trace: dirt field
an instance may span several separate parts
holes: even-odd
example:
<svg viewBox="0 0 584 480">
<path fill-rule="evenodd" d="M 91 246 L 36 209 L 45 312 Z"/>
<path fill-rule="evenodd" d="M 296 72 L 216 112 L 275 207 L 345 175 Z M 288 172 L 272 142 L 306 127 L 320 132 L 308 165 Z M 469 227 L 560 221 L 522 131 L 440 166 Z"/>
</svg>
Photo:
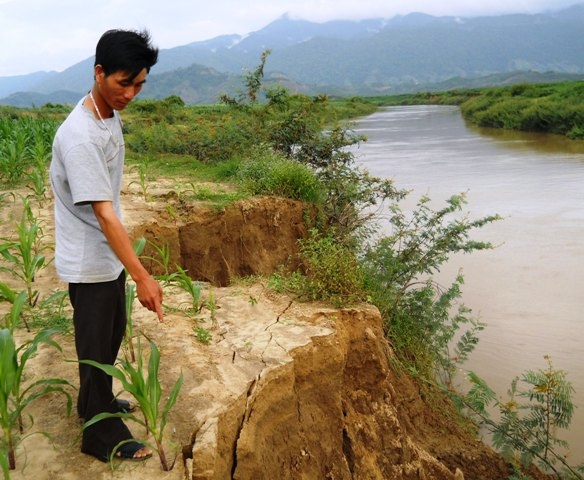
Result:
<svg viewBox="0 0 584 480">
<path fill-rule="evenodd" d="M 136 302 L 133 316 L 136 336 L 145 334 L 156 343 L 161 353 L 161 383 L 167 392 L 182 372 L 185 381 L 166 428 L 166 454 L 177 457 L 173 471 L 163 473 L 156 455 L 144 462 L 103 463 L 79 452 L 81 424 L 75 415 L 67 417 L 63 396 L 42 397 L 27 410 L 26 433 L 45 432 L 49 437 L 37 434 L 24 437 L 17 451 L 17 469 L 10 478 L 43 480 L 110 479 L 212 479 L 273 480 L 294 479 L 504 479 L 509 473 L 508 466 L 490 449 L 426 407 L 414 383 L 391 368 L 392 353 L 383 336 L 378 310 L 370 306 L 340 311 L 320 304 L 303 304 L 267 289 L 265 280 L 235 281 L 240 276 L 268 274 L 295 252 L 297 239 L 304 231 L 305 206 L 292 201 L 267 198 L 246 201 L 220 211 L 180 203 L 171 192 L 172 188 L 161 181 L 151 187 L 152 200 L 146 202 L 135 186 L 126 188 L 123 198 L 125 222 L 134 237 L 144 235 L 159 245 L 169 242 L 172 262 L 181 264 L 195 279 L 203 281 L 203 299 L 214 298 L 217 310 L 203 309 L 196 318 L 185 313 L 189 295 L 175 287 L 165 287 L 165 318 L 163 324 Z M 27 380 L 58 376 L 77 384 L 77 364 L 71 335 L 58 337 L 63 353 L 43 347 L 27 368 Z M 56 277 L 52 264 L 37 276 L 36 286 L 43 294 L 67 288 Z M 4 200 L 0 236 L 12 236 L 19 212 Z M 52 207 L 49 200 L 38 212 L 43 220 L 46 244 L 52 244 Z M 203 327 L 213 336 L 207 346 L 196 339 L 195 327 Z M 143 427 L 129 424 L 136 437 L 144 439 Z M 18 339 L 23 340 L 32 335 L 19 328 Z M 149 266 L 155 274 L 160 267 L 153 262 Z M 0 303 L 0 314 L 8 305 Z"/>
</svg>

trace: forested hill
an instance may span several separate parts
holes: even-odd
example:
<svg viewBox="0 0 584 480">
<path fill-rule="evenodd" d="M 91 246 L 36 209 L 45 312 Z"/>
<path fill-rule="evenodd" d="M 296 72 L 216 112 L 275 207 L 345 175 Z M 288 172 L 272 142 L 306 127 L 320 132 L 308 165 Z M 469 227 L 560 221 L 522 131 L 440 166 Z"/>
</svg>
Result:
<svg viewBox="0 0 584 480">
<path fill-rule="evenodd" d="M 368 95 L 405 92 L 440 86 L 466 87 L 465 82 L 474 82 L 485 77 L 494 82 L 497 77 L 524 72 L 535 77 L 540 74 L 553 72 L 559 79 L 584 77 L 584 3 L 564 10 L 544 13 L 469 18 L 451 17 L 438 17 L 417 13 L 386 19 L 316 23 L 282 17 L 262 29 L 245 36 L 227 35 L 162 51 L 143 95 L 159 99 L 178 94 L 188 103 L 209 103 L 236 85 L 243 69 L 252 69 L 258 64 L 262 51 L 270 48 L 271 54 L 266 65 L 266 75 L 305 93 L 323 93 L 345 95 Z M 13 78 L 0 78 L 0 103 L 27 106 L 71 97 L 76 99 L 90 86 L 92 58 L 87 59 L 62 72 L 43 75 L 35 82 L 26 81 L 27 75 L 15 83 Z M 25 91 L 17 93 L 17 85 L 26 85 Z"/>
</svg>

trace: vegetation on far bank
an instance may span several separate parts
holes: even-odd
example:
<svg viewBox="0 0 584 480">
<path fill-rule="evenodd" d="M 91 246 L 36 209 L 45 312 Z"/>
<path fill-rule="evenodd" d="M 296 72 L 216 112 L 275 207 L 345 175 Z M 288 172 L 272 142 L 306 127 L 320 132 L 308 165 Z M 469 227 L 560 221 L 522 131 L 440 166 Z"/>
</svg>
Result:
<svg viewBox="0 0 584 480">
<path fill-rule="evenodd" d="M 381 105 L 423 103 L 455 104 L 485 121 L 488 111 L 504 111 L 517 100 L 539 99 L 537 112 L 547 111 L 542 106 L 571 96 L 570 84 L 550 86 L 550 95 L 537 95 L 545 86 L 538 85 L 398 97 L 335 99 L 294 94 L 277 85 L 264 88 L 262 82 L 266 52 L 259 66 L 245 77 L 242 92 L 234 97 L 224 96 L 218 104 L 201 107 L 188 107 L 176 95 L 160 101 L 138 99 L 123 114 L 129 168 L 137 168 L 143 195 L 148 196 L 148 184 L 161 176 L 175 180 L 185 187 L 177 190 L 185 202 L 202 198 L 220 203 L 251 195 L 277 195 L 312 203 L 319 213 L 310 226 L 310 236 L 299 241 L 299 269 L 292 271 L 285 265 L 269 279 L 272 288 L 294 295 L 298 300 L 323 300 L 340 307 L 368 301 L 380 308 L 388 341 L 394 348 L 399 366 L 417 379 L 426 398 L 447 393 L 460 407 L 460 412 L 493 431 L 499 447 L 523 479 L 523 466 L 535 463 L 547 471 L 566 478 L 584 478 L 578 469 L 569 465 L 553 448 L 566 446 L 558 437 L 558 429 L 568 428 L 573 411 L 571 383 L 549 363 L 545 369 L 528 372 L 513 381 L 510 402 L 499 401 L 485 382 L 471 374 L 472 390 L 455 393 L 452 379 L 476 346 L 483 325 L 461 301 L 463 279 L 460 274 L 447 286 L 439 286 L 432 278 L 452 254 L 493 248 L 490 243 L 473 240 L 473 231 L 501 219 L 495 214 L 471 219 L 464 194 L 455 193 L 441 208 L 433 209 L 429 197 L 420 198 L 414 211 L 402 211 L 401 202 L 409 193 L 396 188 L 390 180 L 374 177 L 357 165 L 348 147 L 367 140 L 353 131 L 350 119 L 371 113 Z M 23 205 L 18 237 L 0 239 L 0 267 L 12 276 L 11 284 L 0 282 L 0 299 L 11 306 L 3 322 L 7 339 L 15 328 L 34 328 L 48 309 L 62 317 L 64 294 L 42 299 L 34 287 L 34 273 L 46 266 L 42 230 L 36 221 L 34 205 L 48 201 L 47 171 L 52 135 L 71 107 L 50 105 L 34 110 L 0 109 L 0 203 Z M 164 283 L 182 278 L 196 299 L 196 285 L 178 265 L 174 273 L 164 276 Z M 210 181 L 230 184 L 234 188 L 218 196 L 199 184 Z M 7 471 L 10 446 L 5 441 L 7 435 L 0 437 L 0 470 Z M 383 204 L 388 214 L 385 221 L 373 215 L 371 207 Z M 19 199 L 10 191 L 16 187 L 27 187 L 31 194 Z M 17 417 L 7 415 L 6 428 L 18 429 Z M 501 418 L 491 419 L 489 405 L 501 410 Z M 9 405 L 11 392 L 6 392 L 0 405 Z M 390 224 L 389 234 L 383 233 L 382 220 Z"/>
<path fill-rule="evenodd" d="M 509 86 L 439 92 L 430 92 L 407 95 L 388 96 L 369 98 L 369 100 L 379 106 L 428 104 L 460 106 L 463 117 L 468 121 L 477 126 L 544 133 L 559 134 L 575 140 L 584 140 L 584 81 L 572 81 L 543 84 L 518 84 Z"/>
</svg>

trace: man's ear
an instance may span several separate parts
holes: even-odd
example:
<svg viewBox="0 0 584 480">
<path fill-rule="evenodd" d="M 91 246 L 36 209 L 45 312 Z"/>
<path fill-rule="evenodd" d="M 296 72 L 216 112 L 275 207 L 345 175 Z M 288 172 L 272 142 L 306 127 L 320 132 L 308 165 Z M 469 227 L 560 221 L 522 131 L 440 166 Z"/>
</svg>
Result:
<svg viewBox="0 0 584 480">
<path fill-rule="evenodd" d="M 95 81 L 99 83 L 101 81 L 102 81 L 105 76 L 105 72 L 103 68 L 100 64 L 94 66 L 94 77 Z"/>
</svg>

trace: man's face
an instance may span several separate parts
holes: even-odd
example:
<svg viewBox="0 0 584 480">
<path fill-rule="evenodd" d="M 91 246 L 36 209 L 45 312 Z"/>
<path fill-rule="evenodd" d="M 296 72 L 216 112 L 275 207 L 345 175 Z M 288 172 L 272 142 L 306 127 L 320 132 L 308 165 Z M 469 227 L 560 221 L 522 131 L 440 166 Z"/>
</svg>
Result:
<svg viewBox="0 0 584 480">
<path fill-rule="evenodd" d="M 111 109 L 119 110 L 123 110 L 127 105 L 141 90 L 146 81 L 147 73 L 146 67 L 137 76 L 132 79 L 129 72 L 118 71 L 106 76 L 99 64 L 96 68 L 96 79 L 98 77 L 99 91 L 103 99 Z"/>
</svg>

